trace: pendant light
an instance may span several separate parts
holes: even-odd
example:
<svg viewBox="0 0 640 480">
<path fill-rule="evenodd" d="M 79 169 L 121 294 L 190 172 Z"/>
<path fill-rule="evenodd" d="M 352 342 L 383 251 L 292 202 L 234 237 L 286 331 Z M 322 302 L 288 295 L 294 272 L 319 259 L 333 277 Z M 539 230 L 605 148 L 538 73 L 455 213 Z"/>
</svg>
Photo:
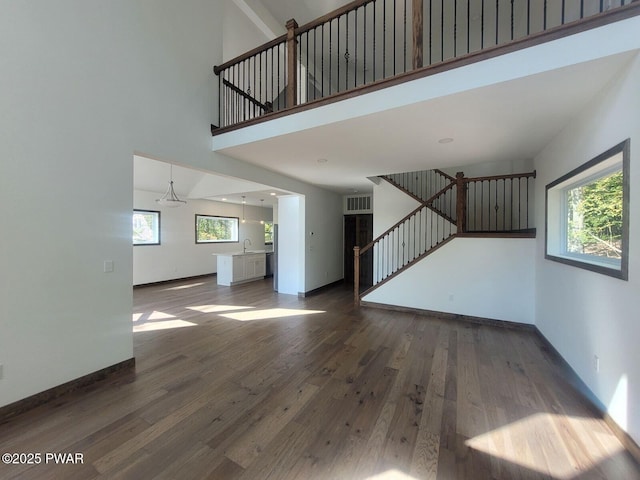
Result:
<svg viewBox="0 0 640 480">
<path fill-rule="evenodd" d="M 245 215 L 245 206 L 246 202 L 245 198 L 247 197 L 243 196 L 242 197 L 242 223 L 244 223 L 246 222 Z"/>
<path fill-rule="evenodd" d="M 162 206 L 173 208 L 178 207 L 182 205 L 187 203 L 187 202 L 178 198 L 174 190 L 172 176 L 172 163 L 170 166 L 170 179 L 168 188 L 165 194 L 160 198 L 155 201 Z"/>
<path fill-rule="evenodd" d="M 261 218 L 260 220 L 260 224 L 264 224 L 265 223 L 264 218 L 264 199 L 261 199 L 261 210 L 260 214 Z"/>
</svg>

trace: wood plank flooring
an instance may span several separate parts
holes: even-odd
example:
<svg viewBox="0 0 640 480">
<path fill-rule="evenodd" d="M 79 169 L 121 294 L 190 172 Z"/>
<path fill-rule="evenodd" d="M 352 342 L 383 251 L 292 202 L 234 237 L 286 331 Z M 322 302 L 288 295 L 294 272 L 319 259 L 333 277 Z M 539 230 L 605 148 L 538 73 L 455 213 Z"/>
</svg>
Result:
<svg viewBox="0 0 640 480">
<path fill-rule="evenodd" d="M 33 410 L 0 425 L 0 452 L 79 452 L 85 456 L 82 465 L 0 465 L 1 479 L 199 479 L 246 480 L 314 479 L 393 480 L 428 479 L 559 479 L 640 479 L 640 469 L 598 415 L 570 386 L 561 364 L 532 333 L 381 310 L 352 307 L 352 292 L 342 285 L 305 299 L 273 293 L 270 281 L 220 288 L 211 277 L 134 289 L 135 373 L 122 374 Z"/>
</svg>

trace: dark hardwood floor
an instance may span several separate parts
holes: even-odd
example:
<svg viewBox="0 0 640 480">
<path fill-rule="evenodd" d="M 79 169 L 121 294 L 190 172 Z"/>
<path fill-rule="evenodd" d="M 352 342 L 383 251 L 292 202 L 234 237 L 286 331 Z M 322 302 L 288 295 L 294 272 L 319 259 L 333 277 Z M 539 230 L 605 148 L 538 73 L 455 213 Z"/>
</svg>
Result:
<svg viewBox="0 0 640 480">
<path fill-rule="evenodd" d="M 640 469 L 596 412 L 569 385 L 561 364 L 533 333 L 366 308 L 354 311 L 351 291 L 342 285 L 304 299 L 273 293 L 270 281 L 220 288 L 211 277 L 134 289 L 135 372 L 116 375 L 87 389 L 69 394 L 0 425 L 0 452 L 82 452 L 82 465 L 0 465 L 0 479 L 197 479 L 250 480 L 273 479 L 475 479 L 640 479 Z"/>
</svg>

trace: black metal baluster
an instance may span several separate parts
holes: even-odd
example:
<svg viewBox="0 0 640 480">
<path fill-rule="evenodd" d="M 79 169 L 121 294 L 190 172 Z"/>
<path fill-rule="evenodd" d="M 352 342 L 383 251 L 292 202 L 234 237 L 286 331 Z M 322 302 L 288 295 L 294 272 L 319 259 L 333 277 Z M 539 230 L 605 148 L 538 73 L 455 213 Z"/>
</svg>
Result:
<svg viewBox="0 0 640 480">
<path fill-rule="evenodd" d="M 471 30 L 470 21 L 471 17 L 470 16 L 470 0 L 467 0 L 467 53 L 470 53 L 470 34 Z"/>
<path fill-rule="evenodd" d="M 584 16 L 584 0 L 580 0 L 580 18 L 581 20 Z"/>
<path fill-rule="evenodd" d="M 336 19 L 337 21 L 337 92 L 341 91 L 340 90 L 340 20 L 341 16 Z"/>
<path fill-rule="evenodd" d="M 510 39 L 513 40 L 514 38 L 514 0 L 510 0 L 510 8 L 511 6 L 510 15 Z"/>
<path fill-rule="evenodd" d="M 372 4 L 373 6 L 373 74 L 372 81 L 376 81 L 376 5 L 377 7 L 375 0 Z"/>
<path fill-rule="evenodd" d="M 407 0 L 404 0 L 403 7 L 404 8 L 403 13 L 403 71 L 406 72 L 407 70 Z"/>
<path fill-rule="evenodd" d="M 480 214 L 480 218 L 481 230 L 484 230 L 484 181 L 481 181 L 481 193 Z"/>
<path fill-rule="evenodd" d="M 502 180 L 503 186 L 503 207 L 502 205 L 503 213 L 503 222 L 502 227 L 503 225 L 502 231 L 506 230 L 506 180 L 504 179 Z"/>
<path fill-rule="evenodd" d="M 357 65 L 358 43 L 358 12 L 359 8 L 355 9 L 354 22 L 354 88 L 358 87 L 357 86 Z"/>
<path fill-rule="evenodd" d="M 429 65 L 433 64 L 432 63 L 432 25 L 433 27 L 432 18 L 432 0 L 429 0 Z"/>
<path fill-rule="evenodd" d="M 547 0 L 544 0 L 543 15 L 543 31 L 546 31 L 547 27 Z"/>
<path fill-rule="evenodd" d="M 393 0 L 393 74 L 395 77 L 396 73 L 396 15 L 397 17 L 396 8 L 396 0 Z"/>
<path fill-rule="evenodd" d="M 453 29 L 453 34 L 454 40 L 453 44 L 454 50 L 453 55 L 455 59 L 457 56 L 457 6 L 458 0 L 454 0 Z"/>
<path fill-rule="evenodd" d="M 441 55 L 440 60 L 444 62 L 444 0 L 441 0 L 441 24 L 440 28 L 441 34 Z"/>
<path fill-rule="evenodd" d="M 562 9 L 561 14 L 561 24 L 564 25 L 565 23 L 565 17 L 566 13 L 565 9 L 566 5 L 566 0 L 562 0 L 561 9 Z"/>
<path fill-rule="evenodd" d="M 366 40 L 367 14 L 367 8 L 368 4 L 363 6 L 363 14 L 364 18 L 363 23 L 363 85 L 366 85 L 367 78 L 366 75 L 366 58 L 367 44 Z"/>
<path fill-rule="evenodd" d="M 348 66 L 349 54 L 348 49 L 349 51 L 349 13 L 348 11 L 345 17 L 346 19 L 346 28 L 345 51 L 345 89 L 349 88 L 348 74 L 349 70 Z"/>
<path fill-rule="evenodd" d="M 521 216 L 522 218 L 521 209 L 521 188 L 522 190 L 521 184 L 522 186 L 521 178 L 518 178 L 518 229 L 521 229 Z"/>
<path fill-rule="evenodd" d="M 530 0 L 527 0 L 527 35 L 531 34 L 530 33 L 530 16 L 531 12 L 530 5 Z"/>
<path fill-rule="evenodd" d="M 496 0 L 495 21 L 496 29 L 495 40 L 495 44 L 498 45 L 499 43 L 499 0 Z"/>
<path fill-rule="evenodd" d="M 322 76 L 321 85 L 321 98 L 324 98 L 324 44 L 324 33 L 325 27 L 324 23 L 321 27 L 321 78 Z"/>
<path fill-rule="evenodd" d="M 386 0 L 383 0 L 383 4 L 382 34 L 382 39 L 383 43 L 382 52 L 382 78 L 386 78 Z"/>
<path fill-rule="evenodd" d="M 482 8 L 481 15 L 481 51 L 484 47 L 484 24 L 485 4 L 485 0 L 482 0 L 481 7 Z"/>
<path fill-rule="evenodd" d="M 329 65 L 329 97 L 332 93 L 332 39 L 332 25 L 333 21 L 331 20 L 329 23 L 329 59 L 328 57 Z"/>
</svg>

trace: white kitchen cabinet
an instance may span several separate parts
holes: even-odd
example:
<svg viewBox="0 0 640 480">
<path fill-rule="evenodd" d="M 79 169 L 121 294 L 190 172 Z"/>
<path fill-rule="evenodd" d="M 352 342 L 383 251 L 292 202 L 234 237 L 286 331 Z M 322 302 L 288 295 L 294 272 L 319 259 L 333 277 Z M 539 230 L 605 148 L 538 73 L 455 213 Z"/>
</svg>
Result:
<svg viewBox="0 0 640 480">
<path fill-rule="evenodd" d="M 218 285 L 222 285 L 231 286 L 237 284 L 244 283 L 264 278 L 266 274 L 266 257 L 265 253 L 235 253 L 231 254 L 217 254 L 217 281 Z"/>
</svg>

